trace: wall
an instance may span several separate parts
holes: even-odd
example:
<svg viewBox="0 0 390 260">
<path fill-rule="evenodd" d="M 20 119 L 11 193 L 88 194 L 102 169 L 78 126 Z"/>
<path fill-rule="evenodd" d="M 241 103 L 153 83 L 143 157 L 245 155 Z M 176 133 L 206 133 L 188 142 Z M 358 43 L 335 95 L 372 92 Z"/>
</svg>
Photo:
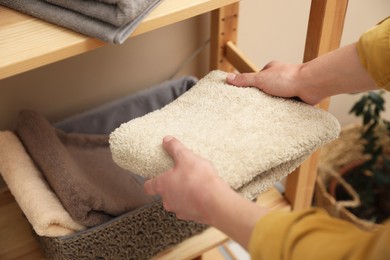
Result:
<svg viewBox="0 0 390 260">
<path fill-rule="evenodd" d="M 242 0 L 241 5 L 238 45 L 248 56 L 253 61 L 261 68 L 271 60 L 280 60 L 294 63 L 298 63 L 302 61 L 304 47 L 308 16 L 310 8 L 310 0 L 264 0 L 260 1 L 252 0 Z M 390 15 L 390 1 L 386 0 L 350 0 L 347 13 L 341 45 L 341 47 L 357 40 L 361 33 L 362 33 L 384 18 Z M 336 116 L 342 125 L 345 125 L 358 120 L 347 113 L 352 105 L 361 95 L 340 95 L 333 97 L 331 101 L 330 112 Z M 390 111 L 390 102 L 389 100 L 386 111 Z M 390 100 L 390 96 L 388 93 L 385 99 Z M 386 117 L 390 118 L 390 113 L 386 112 Z"/>
</svg>

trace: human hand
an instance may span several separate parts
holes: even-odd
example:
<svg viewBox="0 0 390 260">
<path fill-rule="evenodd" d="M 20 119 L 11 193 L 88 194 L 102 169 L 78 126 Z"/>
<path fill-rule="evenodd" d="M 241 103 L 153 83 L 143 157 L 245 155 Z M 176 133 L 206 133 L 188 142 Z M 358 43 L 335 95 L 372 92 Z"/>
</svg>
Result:
<svg viewBox="0 0 390 260">
<path fill-rule="evenodd" d="M 274 61 L 272 61 L 265 66 L 261 71 L 252 73 L 232 74 L 231 72 L 227 76 L 227 82 L 233 85 L 243 87 L 247 87 L 251 86 L 259 89 L 270 95 L 287 98 L 297 97 L 306 103 L 314 105 L 320 102 L 322 98 L 314 93 L 310 92 L 311 88 L 307 88 L 303 91 L 307 83 L 301 75 L 302 64 L 292 64 Z"/>
<path fill-rule="evenodd" d="M 303 101 L 311 105 L 317 104 L 325 98 L 340 94 L 361 92 L 374 90 L 379 88 L 374 79 L 362 64 L 357 49 L 356 42 L 333 51 L 301 64 L 291 64 L 273 61 L 266 65 L 261 71 L 254 73 L 232 74 L 228 74 L 227 81 L 231 84 L 238 86 L 251 86 L 256 87 L 268 94 L 285 98 L 298 97 Z"/>
<path fill-rule="evenodd" d="M 173 168 L 156 177 L 145 182 L 144 189 L 147 194 L 157 194 L 161 196 L 164 208 L 168 211 L 174 212 L 178 218 L 185 220 L 190 220 L 206 224 L 211 224 L 212 220 L 210 215 L 211 209 L 215 208 L 213 204 L 218 204 L 219 195 L 232 191 L 229 186 L 220 179 L 215 168 L 213 167 L 212 163 L 196 154 L 187 148 L 179 141 L 171 136 L 168 136 L 163 139 L 163 147 L 173 159 L 175 163 Z"/>
<path fill-rule="evenodd" d="M 174 212 L 179 219 L 190 220 L 216 227 L 239 243 L 244 247 L 248 246 L 249 240 L 253 229 L 257 221 L 264 215 L 268 213 L 268 209 L 260 207 L 254 203 L 244 198 L 233 190 L 218 176 L 217 172 L 212 163 L 196 154 L 187 148 L 179 141 L 171 136 L 168 136 L 163 138 L 163 147 L 173 159 L 175 163 L 173 168 L 156 177 L 145 182 L 144 189 L 147 194 L 159 194 L 162 198 L 164 208 L 168 211 Z"/>
</svg>

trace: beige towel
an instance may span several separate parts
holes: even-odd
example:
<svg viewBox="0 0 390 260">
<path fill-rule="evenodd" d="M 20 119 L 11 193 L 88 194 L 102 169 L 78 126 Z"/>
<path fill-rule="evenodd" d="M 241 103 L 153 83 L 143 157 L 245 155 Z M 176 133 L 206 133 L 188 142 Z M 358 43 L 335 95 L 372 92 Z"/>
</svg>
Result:
<svg viewBox="0 0 390 260">
<path fill-rule="evenodd" d="M 341 128 L 335 117 L 321 109 L 293 100 L 269 96 L 255 88 L 239 88 L 226 83 L 226 73 L 219 71 L 212 71 L 192 88 L 177 99 L 161 109 L 123 124 L 110 134 L 110 146 L 114 161 L 120 166 L 145 177 L 153 177 L 165 171 L 174 165 L 172 161 L 162 147 L 162 138 L 166 135 L 175 136 L 196 153 L 210 160 L 214 165 L 222 178 L 233 188 L 241 192 L 248 198 L 252 199 L 298 167 L 309 155 L 321 146 L 337 138 Z"/>
<path fill-rule="evenodd" d="M 41 236 L 54 237 L 68 235 L 85 228 L 73 221 L 56 196 L 50 189 L 24 148 L 17 136 L 12 132 L 8 131 L 0 132 L 0 172 L 21 209 L 37 234 Z"/>
</svg>

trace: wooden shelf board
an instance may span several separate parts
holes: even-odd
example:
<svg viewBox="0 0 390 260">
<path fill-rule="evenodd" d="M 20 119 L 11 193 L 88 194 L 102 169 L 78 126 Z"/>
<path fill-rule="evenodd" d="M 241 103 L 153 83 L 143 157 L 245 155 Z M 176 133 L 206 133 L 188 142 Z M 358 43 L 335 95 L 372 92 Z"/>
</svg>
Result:
<svg viewBox="0 0 390 260">
<path fill-rule="evenodd" d="M 69 30 L 20 13 L 16 11 L 0 6 L 0 50 L 0 79 L 8 77 L 36 68 L 104 46 L 106 43 L 74 32 Z M 165 0 L 147 16 L 131 36 L 131 37 L 154 30 L 158 28 L 190 18 L 239 1 L 240 0 Z"/>
<path fill-rule="evenodd" d="M 0 192 L 0 242 L 0 259 L 27 259 L 32 260 L 45 259 L 44 255 L 34 237 L 31 231 L 30 225 L 15 201 L 11 193 L 6 189 Z M 154 258 L 157 259 L 190 259 L 200 255 L 215 247 L 224 243 L 229 239 L 225 234 L 214 228 L 210 228 L 205 231 L 184 241 L 178 245 L 161 253 Z M 260 196 L 257 202 L 261 205 L 269 207 L 274 210 L 290 210 L 290 207 L 283 197 L 274 187 Z"/>
</svg>

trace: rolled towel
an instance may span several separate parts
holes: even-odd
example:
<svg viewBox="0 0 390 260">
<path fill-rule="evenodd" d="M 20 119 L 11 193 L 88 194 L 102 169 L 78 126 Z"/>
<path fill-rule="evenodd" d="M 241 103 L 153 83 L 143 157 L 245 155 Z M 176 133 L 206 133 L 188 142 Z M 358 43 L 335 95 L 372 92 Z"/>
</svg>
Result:
<svg viewBox="0 0 390 260">
<path fill-rule="evenodd" d="M 122 167 L 142 176 L 149 178 L 160 174 L 173 166 L 173 161 L 163 149 L 161 144 L 164 135 L 171 135 L 176 137 L 192 150 L 212 162 L 222 178 L 232 187 L 248 198 L 252 199 L 298 167 L 309 155 L 321 146 L 337 138 L 341 128 L 335 117 L 325 111 L 298 101 L 270 96 L 255 88 L 239 88 L 226 83 L 226 73 L 221 71 L 212 71 L 188 91 L 171 103 L 161 109 L 123 124 L 110 134 L 110 146 L 114 161 Z"/>
<path fill-rule="evenodd" d="M 30 156 L 39 168 L 49 184 L 73 219 L 88 227 L 101 224 L 117 216 L 156 201 L 158 199 L 147 195 L 143 191 L 143 178 L 135 175 L 117 166 L 112 159 L 108 142 L 108 135 L 67 134 L 55 128 L 42 116 L 34 111 L 22 110 L 19 114 L 17 122 L 16 132 Z"/>
<path fill-rule="evenodd" d="M 162 0 L 73 0 L 69 1 L 57 0 L 0 0 L 0 4 L 24 13 L 46 21 L 104 41 L 110 43 L 123 43 L 127 38 L 138 26 L 142 21 Z"/>
<path fill-rule="evenodd" d="M 47 184 L 43 177 L 29 156 L 18 138 L 13 132 L 8 131 L 0 132 L 0 172 L 19 206 L 37 234 L 41 236 L 53 237 L 57 237 L 71 234 L 84 229 L 86 228 L 74 221 Z"/>
</svg>

